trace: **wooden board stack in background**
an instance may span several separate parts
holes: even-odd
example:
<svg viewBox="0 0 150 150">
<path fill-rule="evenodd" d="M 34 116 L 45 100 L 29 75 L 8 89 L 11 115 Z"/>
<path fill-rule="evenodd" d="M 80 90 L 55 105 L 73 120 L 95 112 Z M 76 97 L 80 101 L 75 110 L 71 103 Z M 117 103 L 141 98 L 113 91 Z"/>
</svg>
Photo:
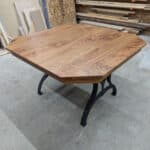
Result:
<svg viewBox="0 0 150 150">
<path fill-rule="evenodd" d="M 150 29 L 150 1 L 148 0 L 117 0 L 119 1 L 111 0 L 106 1 L 96 0 L 76 0 L 76 6 L 77 16 L 79 23 L 89 24 L 106 27 L 113 28 L 127 32 L 131 32 L 137 34 L 144 30 L 149 29 Z"/>
</svg>

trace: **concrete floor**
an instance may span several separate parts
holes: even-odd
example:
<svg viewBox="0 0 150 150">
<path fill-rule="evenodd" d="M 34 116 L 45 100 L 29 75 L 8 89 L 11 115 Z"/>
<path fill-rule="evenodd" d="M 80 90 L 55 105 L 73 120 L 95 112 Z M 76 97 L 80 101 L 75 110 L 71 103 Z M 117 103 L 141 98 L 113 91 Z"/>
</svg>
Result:
<svg viewBox="0 0 150 150">
<path fill-rule="evenodd" d="M 9 118 L 0 110 L 0 150 L 36 150 L 35 148 L 27 139 L 18 129 L 19 128 L 16 128 L 15 124 L 13 124 Z"/>
<path fill-rule="evenodd" d="M 97 102 L 89 116 L 88 125 L 86 128 L 81 127 L 79 123 L 85 102 L 89 95 L 91 89 L 90 85 L 64 85 L 53 79 L 49 78 L 45 83 L 43 89 L 45 93 L 43 96 L 38 96 L 36 92 L 38 83 L 42 75 L 41 72 L 19 60 L 10 54 L 0 57 L 0 66 L 1 70 L 0 75 L 0 110 L 7 115 L 12 122 L 34 146 L 38 150 L 101 150 L 150 150 L 150 99 L 150 68 L 144 69 L 142 64 L 145 54 L 150 53 L 150 37 L 146 36 L 142 37 L 147 41 L 148 45 L 137 55 L 115 72 L 113 76 L 113 82 L 118 86 L 118 94 L 116 97 L 112 97 L 109 92 L 101 99 Z"/>
</svg>

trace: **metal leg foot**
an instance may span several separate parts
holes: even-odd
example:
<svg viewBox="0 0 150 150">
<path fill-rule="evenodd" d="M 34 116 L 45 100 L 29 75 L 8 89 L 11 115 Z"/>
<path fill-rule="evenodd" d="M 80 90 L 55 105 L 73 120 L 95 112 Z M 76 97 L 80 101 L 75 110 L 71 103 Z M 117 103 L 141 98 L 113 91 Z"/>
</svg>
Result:
<svg viewBox="0 0 150 150">
<path fill-rule="evenodd" d="M 98 84 L 93 84 L 93 90 L 90 98 L 88 102 L 87 103 L 85 108 L 81 119 L 81 123 L 80 123 L 84 128 L 86 126 L 87 122 L 87 118 L 92 107 L 96 101 L 96 97 L 98 89 Z"/>
<path fill-rule="evenodd" d="M 44 74 L 39 83 L 38 88 L 38 94 L 40 95 L 44 94 L 41 92 L 42 86 L 43 84 L 46 79 L 47 79 L 48 75 L 46 74 Z"/>
</svg>

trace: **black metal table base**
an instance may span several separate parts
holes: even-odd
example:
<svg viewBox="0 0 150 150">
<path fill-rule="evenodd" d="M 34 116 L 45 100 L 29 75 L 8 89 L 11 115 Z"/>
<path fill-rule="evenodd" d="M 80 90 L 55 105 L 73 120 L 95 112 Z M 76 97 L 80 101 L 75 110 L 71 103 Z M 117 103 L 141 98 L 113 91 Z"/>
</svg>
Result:
<svg viewBox="0 0 150 150">
<path fill-rule="evenodd" d="M 109 76 L 104 80 L 100 83 L 101 85 L 101 90 L 98 94 L 98 89 L 99 85 L 98 83 L 93 84 L 93 88 L 92 93 L 87 103 L 83 112 L 80 124 L 84 127 L 87 125 L 87 119 L 90 112 L 93 106 L 97 100 L 99 98 L 103 96 L 108 90 L 112 90 L 112 95 L 115 96 L 116 96 L 117 92 L 117 90 L 116 86 L 112 83 L 111 79 L 111 75 Z M 42 88 L 42 86 L 44 82 L 48 77 L 48 75 L 46 74 L 44 74 L 40 81 L 38 88 L 38 94 L 41 95 L 43 94 L 41 90 Z M 104 85 L 106 85 L 105 83 L 107 82 L 107 86 Z"/>
</svg>

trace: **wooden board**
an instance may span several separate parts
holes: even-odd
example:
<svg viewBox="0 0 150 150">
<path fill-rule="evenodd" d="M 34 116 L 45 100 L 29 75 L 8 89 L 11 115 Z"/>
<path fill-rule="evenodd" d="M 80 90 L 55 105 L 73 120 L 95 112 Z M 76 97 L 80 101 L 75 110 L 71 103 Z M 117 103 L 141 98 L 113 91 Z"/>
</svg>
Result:
<svg viewBox="0 0 150 150">
<path fill-rule="evenodd" d="M 84 20 L 80 20 L 79 23 L 82 24 L 94 25 L 95 26 L 109 28 L 114 29 L 119 31 L 131 33 L 138 34 L 142 31 L 141 30 L 136 28 L 131 28 L 122 26 L 118 26 L 110 24 L 108 24 L 97 22 Z"/>
<path fill-rule="evenodd" d="M 63 23 L 63 8 L 61 2 L 60 4 L 60 0 L 47 0 L 47 4 L 48 12 L 50 23 L 52 27 L 59 25 Z"/>
<path fill-rule="evenodd" d="M 32 20 L 34 27 L 35 31 L 38 32 L 36 31 L 41 31 L 47 29 L 44 17 L 40 9 L 38 9 L 30 12 L 30 16 Z"/>
<path fill-rule="evenodd" d="M 76 15 L 75 4 L 74 0 L 63 0 L 63 4 L 64 16 L 64 24 L 72 23 L 76 23 Z"/>
<path fill-rule="evenodd" d="M 119 31 L 123 31 L 124 29 L 125 28 L 121 26 L 117 26 L 109 24 L 102 23 L 91 21 L 84 20 L 80 20 L 79 23 L 82 24 L 94 25 L 95 26 L 108 28 L 115 29 Z"/>
<path fill-rule="evenodd" d="M 0 35 L 2 36 L 4 44 L 4 46 L 8 44 L 9 44 L 9 40 L 6 32 L 1 22 L 0 23 Z"/>
<path fill-rule="evenodd" d="M 40 9 L 39 0 L 14 0 L 14 3 L 18 19 L 19 26 L 21 26 L 21 29 L 24 31 L 21 33 L 28 34 L 28 30 L 23 14 L 25 9 Z"/>
<path fill-rule="evenodd" d="M 31 20 L 30 12 L 34 11 L 35 10 L 37 9 L 29 8 L 28 9 L 24 9 L 23 13 L 25 22 L 26 24 L 28 33 L 36 32 L 35 31 L 35 30 L 32 19 Z"/>
<path fill-rule="evenodd" d="M 29 35 L 30 36 L 19 37 L 10 44 L 7 48 L 10 51 L 16 56 L 43 71 L 47 73 L 51 76 L 63 82 L 68 83 L 97 83 L 99 82 L 110 74 L 117 68 L 138 52 L 145 44 L 145 42 L 135 35 L 127 33 L 123 33 L 112 29 L 95 27 L 90 25 L 64 25 L 62 26 L 56 27 L 49 30 L 36 33 Z"/>
<path fill-rule="evenodd" d="M 85 1 L 86 0 L 76 0 L 76 4 L 82 5 L 93 6 L 100 6 L 104 7 L 117 8 L 122 8 L 131 9 L 146 10 L 150 10 L 150 4 L 141 4 L 137 3 L 139 4 L 134 3 L 130 3 L 114 2 L 104 1 L 100 1 L 96 0 L 98 1 L 89 0 Z"/>
<path fill-rule="evenodd" d="M 97 19 L 95 20 L 99 20 L 103 22 L 109 22 L 113 24 L 121 24 L 119 25 L 123 24 L 123 25 L 132 27 L 139 28 L 143 29 L 150 28 L 150 24 L 142 23 L 138 23 L 137 20 L 133 20 L 118 18 L 110 16 L 103 15 L 99 14 L 91 13 L 77 13 L 77 17 L 82 19 L 82 18 L 94 20 Z"/>
<path fill-rule="evenodd" d="M 76 23 L 76 19 L 75 4 L 74 0 L 62 0 L 64 1 L 60 0 L 45 0 L 47 1 L 47 5 L 49 17 L 50 22 L 52 27 L 57 26 L 62 24 L 71 23 Z"/>
</svg>

